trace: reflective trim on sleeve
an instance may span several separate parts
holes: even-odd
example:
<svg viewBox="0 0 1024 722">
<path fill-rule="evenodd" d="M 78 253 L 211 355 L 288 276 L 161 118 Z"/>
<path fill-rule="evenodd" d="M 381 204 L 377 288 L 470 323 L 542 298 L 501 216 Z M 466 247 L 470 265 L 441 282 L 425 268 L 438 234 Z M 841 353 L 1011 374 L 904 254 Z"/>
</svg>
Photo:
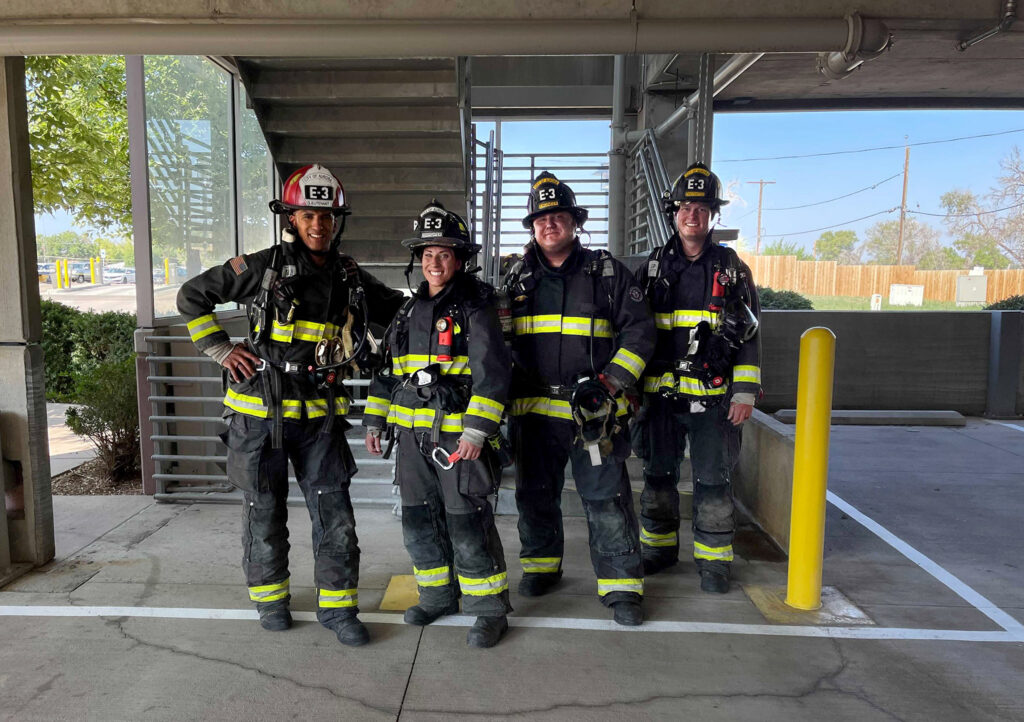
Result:
<svg viewBox="0 0 1024 722">
<path fill-rule="evenodd" d="M 368 415 L 383 416 L 386 418 L 390 404 L 390 400 L 382 397 L 372 396 L 368 396 L 366 400 L 366 404 L 364 408 L 364 414 Z"/>
<path fill-rule="evenodd" d="M 706 310 L 679 310 L 668 312 L 654 313 L 656 329 L 663 330 L 670 330 L 674 328 L 691 328 L 696 326 L 703 320 L 714 326 L 717 321 L 717 314 Z"/>
<path fill-rule="evenodd" d="M 358 596 L 357 589 L 333 590 L 323 589 L 319 589 L 318 604 L 320 608 L 341 608 L 354 607 L 358 605 Z"/>
<path fill-rule="evenodd" d="M 226 393 L 223 404 L 233 410 L 244 414 L 261 418 L 267 418 L 269 413 L 268 407 L 264 405 L 261 397 L 248 395 L 240 394 L 229 388 Z"/>
<path fill-rule="evenodd" d="M 186 323 L 192 341 L 195 342 L 207 336 L 219 331 L 223 331 L 223 329 L 218 323 L 214 314 L 206 314 Z"/>
<path fill-rule="evenodd" d="M 386 422 L 390 424 L 395 424 L 407 429 L 428 429 L 432 427 L 435 419 L 435 410 L 427 408 L 415 409 L 394 404 L 389 407 Z M 463 431 L 462 414 L 446 414 L 442 420 L 441 431 L 459 433 Z"/>
<path fill-rule="evenodd" d="M 615 364 L 626 370 L 635 379 L 639 378 L 646 364 L 642 358 L 625 348 L 619 348 L 616 353 L 610 361 L 610 363 Z"/>
<path fill-rule="evenodd" d="M 602 597 L 610 593 L 622 591 L 635 593 L 641 595 L 643 594 L 643 579 L 634 578 L 604 579 L 597 579 L 598 587 L 598 594 Z"/>
<path fill-rule="evenodd" d="M 731 562 L 734 558 L 732 544 L 720 547 L 713 547 L 707 546 L 695 541 L 694 544 L 694 558 L 699 559 L 719 561 L 727 561 Z"/>
<path fill-rule="evenodd" d="M 281 600 L 289 595 L 289 591 L 290 579 L 286 579 L 279 583 L 247 587 L 251 601 L 263 603 Z"/>
<path fill-rule="evenodd" d="M 467 408 L 465 414 L 477 416 L 490 420 L 496 423 L 500 423 L 502 414 L 504 410 L 504 405 L 482 396 L 477 395 L 473 395 L 470 400 Z"/>
<path fill-rule="evenodd" d="M 451 580 L 451 573 L 449 565 L 431 569 L 421 570 L 414 566 L 413 569 L 415 578 L 418 585 L 424 587 L 436 587 L 445 586 L 449 584 Z"/>
<path fill-rule="evenodd" d="M 733 383 L 739 382 L 761 384 L 761 371 L 759 366 L 749 365 L 736 365 L 733 369 Z"/>
<path fill-rule="evenodd" d="M 458 576 L 459 585 L 463 595 L 478 596 L 496 595 L 508 589 L 507 576 L 507 572 L 500 572 L 500 573 L 489 577 L 477 578 L 467 577 L 460 574 Z"/>
<path fill-rule="evenodd" d="M 560 569 L 562 557 L 543 557 L 541 558 L 521 558 L 520 560 L 524 573 L 557 573 Z"/>
<path fill-rule="evenodd" d="M 648 546 L 655 547 L 667 547 L 678 546 L 678 533 L 674 531 L 667 533 L 657 533 L 651 532 L 642 527 L 640 528 L 640 542 Z"/>
</svg>

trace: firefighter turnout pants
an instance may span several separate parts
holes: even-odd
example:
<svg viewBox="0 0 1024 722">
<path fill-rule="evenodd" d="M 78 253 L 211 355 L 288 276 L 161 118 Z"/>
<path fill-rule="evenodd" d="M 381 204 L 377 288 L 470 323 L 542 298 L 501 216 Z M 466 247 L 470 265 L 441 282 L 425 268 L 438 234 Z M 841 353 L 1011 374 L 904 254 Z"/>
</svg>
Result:
<svg viewBox="0 0 1024 722">
<path fill-rule="evenodd" d="M 404 544 L 412 560 L 421 605 L 435 609 L 447 607 L 462 595 L 462 609 L 465 614 L 479 616 L 503 616 L 510 611 L 507 574 L 502 545 L 487 496 L 496 490 L 495 477 L 486 456 L 490 452 L 485 448 L 480 459 L 458 461 L 446 471 L 425 454 L 432 450 L 428 432 L 401 429 L 397 430 L 397 451 L 396 481 L 400 487 Z M 446 451 L 453 454 L 458 444 L 459 433 L 441 432 L 438 444 Z"/>
<path fill-rule="evenodd" d="M 680 497 L 678 492 L 679 468 L 688 441 L 693 472 L 692 525 L 694 543 L 693 555 L 698 567 L 725 571 L 733 560 L 734 510 L 730 474 L 737 457 L 739 433 L 727 419 L 728 404 L 723 401 L 709 406 L 701 412 L 692 412 L 688 398 L 670 399 L 658 394 L 645 394 L 643 407 L 634 422 L 633 433 L 634 449 L 643 460 L 645 483 L 641 498 L 641 525 L 640 538 L 644 559 L 651 563 L 668 563 L 677 559 L 679 553 Z"/>
<path fill-rule="evenodd" d="M 288 460 L 292 463 L 299 486 L 304 496 L 312 524 L 312 546 L 314 557 L 314 579 L 318 592 L 318 620 L 326 626 L 358 612 L 358 575 L 360 555 L 349 491 L 351 477 L 357 470 L 344 433 L 349 424 L 337 417 L 330 431 L 324 433 L 322 419 L 300 423 L 284 422 L 282 448 L 273 450 L 271 441 L 272 421 L 236 413 L 224 437 L 228 447 L 228 473 L 230 482 L 243 491 L 243 566 L 250 597 L 261 611 L 270 606 L 287 605 L 290 598 L 289 589 L 287 509 L 288 485 Z"/>
<path fill-rule="evenodd" d="M 619 601 L 640 601 L 643 593 L 643 575 L 637 524 L 632 501 L 632 493 L 625 465 L 630 445 L 623 434 L 616 434 L 613 451 L 600 466 L 592 465 L 589 455 L 575 439 L 577 426 L 571 422 L 544 418 L 533 414 L 512 419 L 511 430 L 516 457 L 516 500 L 520 516 L 518 525 L 522 549 L 519 557 L 525 574 L 561 574 L 563 564 L 564 538 L 561 505 L 566 463 L 570 463 L 577 490 L 581 497 L 588 524 L 591 559 L 597 582 L 599 599 L 607 606 Z"/>
</svg>

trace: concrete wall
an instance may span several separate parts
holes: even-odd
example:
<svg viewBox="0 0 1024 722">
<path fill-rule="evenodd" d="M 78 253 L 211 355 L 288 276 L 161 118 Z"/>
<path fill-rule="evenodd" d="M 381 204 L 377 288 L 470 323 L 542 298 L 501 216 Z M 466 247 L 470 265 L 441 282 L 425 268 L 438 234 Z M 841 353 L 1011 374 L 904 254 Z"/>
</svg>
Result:
<svg viewBox="0 0 1024 722">
<path fill-rule="evenodd" d="M 795 426 L 783 424 L 756 409 L 751 419 L 743 428 L 743 438 L 739 463 L 733 474 L 733 490 L 737 501 L 754 521 L 784 550 L 788 550 L 794 451 Z"/>
<path fill-rule="evenodd" d="M 769 412 L 795 406 L 800 335 L 808 328 L 821 325 L 830 328 L 836 334 L 836 353 L 834 409 L 949 409 L 972 415 L 982 415 L 986 410 L 991 313 L 984 312 L 875 312 L 765 311 L 762 316 L 762 359 L 764 398 L 758 407 Z M 1024 410 L 1020 386 L 1017 391 L 1017 414 Z"/>
</svg>

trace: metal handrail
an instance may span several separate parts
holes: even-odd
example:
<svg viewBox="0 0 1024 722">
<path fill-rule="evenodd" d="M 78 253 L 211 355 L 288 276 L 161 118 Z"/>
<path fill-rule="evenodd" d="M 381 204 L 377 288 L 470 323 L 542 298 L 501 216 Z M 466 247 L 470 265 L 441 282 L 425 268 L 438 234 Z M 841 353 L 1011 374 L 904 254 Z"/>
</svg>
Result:
<svg viewBox="0 0 1024 722">
<path fill-rule="evenodd" d="M 634 167 L 631 179 L 634 187 L 630 188 L 627 214 L 630 224 L 627 230 L 628 246 L 631 254 L 642 254 L 666 243 L 672 234 L 672 230 L 660 207 L 661 194 L 671 185 L 652 129 L 648 129 L 630 151 Z"/>
</svg>

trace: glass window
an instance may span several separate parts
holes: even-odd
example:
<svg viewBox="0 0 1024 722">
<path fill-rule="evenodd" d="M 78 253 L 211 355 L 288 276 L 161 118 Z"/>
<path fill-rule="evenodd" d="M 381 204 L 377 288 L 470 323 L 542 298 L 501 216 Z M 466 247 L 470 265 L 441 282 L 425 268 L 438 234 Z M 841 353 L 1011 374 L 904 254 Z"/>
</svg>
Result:
<svg viewBox="0 0 1024 722">
<path fill-rule="evenodd" d="M 274 197 L 273 162 L 270 152 L 254 111 L 247 107 L 245 88 L 240 86 L 240 134 L 238 147 L 239 217 L 240 222 L 239 231 L 240 252 L 252 253 L 273 244 L 275 231 L 274 216 L 269 210 L 268 203 Z"/>
<path fill-rule="evenodd" d="M 153 274 L 155 317 L 177 316 L 175 301 L 177 290 L 183 281 L 236 255 L 231 175 L 232 152 L 231 75 L 205 58 L 189 56 L 146 56 L 145 61 L 146 133 L 147 139 L 153 269 L 144 270 Z"/>
</svg>

